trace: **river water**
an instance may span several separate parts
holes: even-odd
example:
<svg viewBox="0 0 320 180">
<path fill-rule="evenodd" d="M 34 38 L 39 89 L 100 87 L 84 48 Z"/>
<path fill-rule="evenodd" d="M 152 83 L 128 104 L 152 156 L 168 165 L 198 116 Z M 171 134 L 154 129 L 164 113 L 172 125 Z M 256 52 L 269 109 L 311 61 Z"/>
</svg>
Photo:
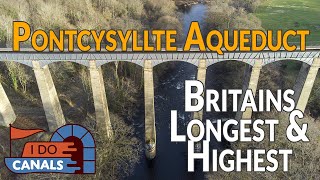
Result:
<svg viewBox="0 0 320 180">
<path fill-rule="evenodd" d="M 179 62 L 171 72 L 163 77 L 162 76 L 159 83 L 155 90 L 155 109 L 156 119 L 157 141 L 157 154 L 155 159 L 151 162 L 147 161 L 143 153 L 141 156 L 140 163 L 136 165 L 132 176 L 128 178 L 133 180 L 154 179 L 168 180 L 175 179 L 187 180 L 188 179 L 204 179 L 204 175 L 202 172 L 202 163 L 197 164 L 195 173 L 187 173 L 187 143 L 175 143 L 171 142 L 170 123 L 171 125 L 171 110 L 178 110 L 178 134 L 186 134 L 186 128 L 188 123 L 191 119 L 191 114 L 184 112 L 184 88 L 185 80 L 196 79 L 197 67 L 185 62 Z M 184 26 L 184 33 L 188 33 L 189 26 L 192 21 L 197 21 L 202 24 L 207 8 L 204 4 L 198 4 L 191 7 L 191 8 L 185 11 L 182 19 Z M 157 65 L 153 70 L 156 71 L 161 65 Z M 143 114 L 140 119 L 136 119 L 143 123 Z M 139 135 L 143 138 L 143 132 Z M 141 130 L 143 131 L 144 125 Z"/>
<path fill-rule="evenodd" d="M 197 4 L 192 6 L 188 9 L 184 10 L 183 19 L 182 17 L 183 25 L 183 32 L 185 36 L 188 32 L 191 22 L 195 21 L 199 22 L 200 25 L 203 25 L 204 23 L 205 18 L 207 9 L 207 6 L 204 4 Z"/>
</svg>

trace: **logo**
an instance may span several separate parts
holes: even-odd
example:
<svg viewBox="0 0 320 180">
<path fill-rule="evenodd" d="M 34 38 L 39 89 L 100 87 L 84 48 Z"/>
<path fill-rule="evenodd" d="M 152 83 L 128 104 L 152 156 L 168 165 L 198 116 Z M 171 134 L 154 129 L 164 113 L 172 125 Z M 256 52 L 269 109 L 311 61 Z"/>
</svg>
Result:
<svg viewBox="0 0 320 180">
<path fill-rule="evenodd" d="M 15 140 L 25 138 L 37 133 L 45 131 L 40 129 L 21 129 L 10 126 L 10 157 L 5 158 L 5 163 L 9 170 L 15 173 L 21 174 L 32 173 L 56 173 L 79 174 L 91 174 L 95 173 L 96 162 L 95 161 L 96 157 L 95 150 L 95 142 L 91 133 L 85 128 L 79 125 L 65 125 L 56 130 L 53 134 L 49 142 L 27 142 L 24 146 L 21 157 L 12 157 L 11 152 L 11 148 L 12 140 Z"/>
</svg>

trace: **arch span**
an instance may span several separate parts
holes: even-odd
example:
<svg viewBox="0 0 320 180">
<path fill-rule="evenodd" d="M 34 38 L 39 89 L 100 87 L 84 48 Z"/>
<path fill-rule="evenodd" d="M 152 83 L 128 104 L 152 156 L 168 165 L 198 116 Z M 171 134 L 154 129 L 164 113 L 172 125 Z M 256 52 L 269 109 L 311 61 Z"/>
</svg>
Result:
<svg viewBox="0 0 320 180">
<path fill-rule="evenodd" d="M 282 60 L 293 60 L 300 61 L 306 63 L 310 65 L 312 64 L 314 59 L 318 57 L 319 57 L 320 54 L 319 51 L 297 51 L 293 52 L 262 52 L 260 56 L 260 59 L 263 59 L 264 63 L 263 65 L 267 65 L 267 64 Z"/>
<path fill-rule="evenodd" d="M 41 66 L 41 67 L 45 67 L 44 66 L 56 63 L 65 62 L 70 62 L 78 64 L 84 66 L 89 67 L 89 62 L 86 60 L 52 60 L 48 61 L 39 61 Z"/>
<path fill-rule="evenodd" d="M 96 63 L 97 67 L 105 65 L 110 63 L 120 61 L 118 60 L 97 60 Z M 143 60 L 135 60 L 137 61 L 131 60 L 123 60 L 119 62 L 122 62 L 131 63 L 137 65 L 141 67 L 143 67 Z"/>
<path fill-rule="evenodd" d="M 208 68 L 213 65 L 219 63 L 226 63 L 231 61 L 232 62 L 238 62 L 244 64 L 244 65 L 247 64 L 251 66 L 253 66 L 255 62 L 254 62 L 255 60 L 254 59 L 250 60 L 233 59 L 232 59 L 223 59 L 219 60 L 208 60 L 207 64 L 207 68 Z"/>
<path fill-rule="evenodd" d="M 153 64 L 153 68 L 155 68 L 155 67 L 165 63 L 176 62 L 190 64 L 197 67 L 198 65 L 198 60 L 187 61 L 181 60 L 158 60 L 160 61 L 155 61 L 151 64 Z"/>
<path fill-rule="evenodd" d="M 204 51 L 206 52 L 197 51 L 183 52 L 184 51 L 170 52 L 163 51 L 161 52 L 92 52 L 81 52 L 77 51 L 73 52 L 36 52 L 26 49 L 19 52 L 13 52 L 9 50 L 0 50 L 0 61 L 15 61 L 32 67 L 32 63 L 29 61 L 40 61 L 41 67 L 57 61 L 72 61 L 89 67 L 89 60 L 96 60 L 98 67 L 106 63 L 114 61 L 126 61 L 138 64 L 138 65 L 143 67 L 143 62 L 146 60 L 153 60 L 153 66 L 168 61 L 186 61 L 197 66 L 199 60 L 204 59 L 208 61 L 207 66 L 221 61 L 230 60 L 242 61 L 253 66 L 253 60 L 258 59 L 262 59 L 265 65 L 272 62 L 287 59 L 295 60 L 304 62 L 308 64 L 312 64 L 312 59 L 316 58 L 320 56 L 319 48 L 309 48 L 305 51 L 286 52 L 282 50 L 277 52 L 273 52 L 269 50 L 265 50 L 258 52 L 241 52 L 237 51 L 231 52 L 224 52 L 221 56 L 215 52 Z"/>
</svg>

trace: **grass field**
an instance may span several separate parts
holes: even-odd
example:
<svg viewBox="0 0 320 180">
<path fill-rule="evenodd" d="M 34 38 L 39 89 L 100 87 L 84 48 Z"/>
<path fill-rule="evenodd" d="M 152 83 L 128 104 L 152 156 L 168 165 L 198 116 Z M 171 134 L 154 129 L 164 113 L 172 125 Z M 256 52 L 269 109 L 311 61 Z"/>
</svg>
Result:
<svg viewBox="0 0 320 180">
<path fill-rule="evenodd" d="M 309 29 L 311 33 L 307 39 L 309 45 L 320 45 L 320 0 L 266 0 L 257 10 L 255 14 L 261 19 L 263 28 L 267 30 L 269 29 L 273 30 L 284 29 L 282 30 L 293 29 Z"/>
</svg>

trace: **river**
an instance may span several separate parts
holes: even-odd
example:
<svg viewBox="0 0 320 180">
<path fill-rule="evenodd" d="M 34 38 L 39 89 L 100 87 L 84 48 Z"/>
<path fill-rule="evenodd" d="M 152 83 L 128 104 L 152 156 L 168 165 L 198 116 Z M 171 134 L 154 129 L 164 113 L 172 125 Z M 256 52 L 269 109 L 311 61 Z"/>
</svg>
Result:
<svg viewBox="0 0 320 180">
<path fill-rule="evenodd" d="M 132 175 L 128 179 L 136 180 L 151 179 L 162 179 L 160 180 L 179 179 L 183 180 L 192 179 L 204 179 L 204 173 L 202 173 L 202 163 L 198 164 L 194 173 L 187 173 L 187 143 L 175 143 L 171 142 L 170 126 L 171 122 L 170 116 L 171 110 L 178 110 L 178 133 L 182 134 L 186 134 L 187 123 L 191 120 L 191 114 L 184 112 L 184 80 L 196 79 L 197 67 L 187 63 L 179 62 L 175 67 L 176 68 L 164 77 L 160 79 L 160 82 L 155 89 L 155 109 L 156 119 L 157 141 L 157 154 L 155 159 L 151 162 L 147 161 L 143 153 L 141 156 L 140 161 L 135 168 Z M 187 33 L 189 26 L 192 21 L 198 21 L 202 25 L 207 8 L 205 4 L 197 4 L 185 11 L 182 19 L 184 26 L 184 33 Z M 143 114 L 139 120 L 139 121 L 143 123 Z M 154 71 L 157 71 L 159 65 L 155 67 Z M 143 138 L 143 133 L 140 133 L 141 138 Z M 144 127 L 142 125 L 142 132 Z"/>
</svg>

